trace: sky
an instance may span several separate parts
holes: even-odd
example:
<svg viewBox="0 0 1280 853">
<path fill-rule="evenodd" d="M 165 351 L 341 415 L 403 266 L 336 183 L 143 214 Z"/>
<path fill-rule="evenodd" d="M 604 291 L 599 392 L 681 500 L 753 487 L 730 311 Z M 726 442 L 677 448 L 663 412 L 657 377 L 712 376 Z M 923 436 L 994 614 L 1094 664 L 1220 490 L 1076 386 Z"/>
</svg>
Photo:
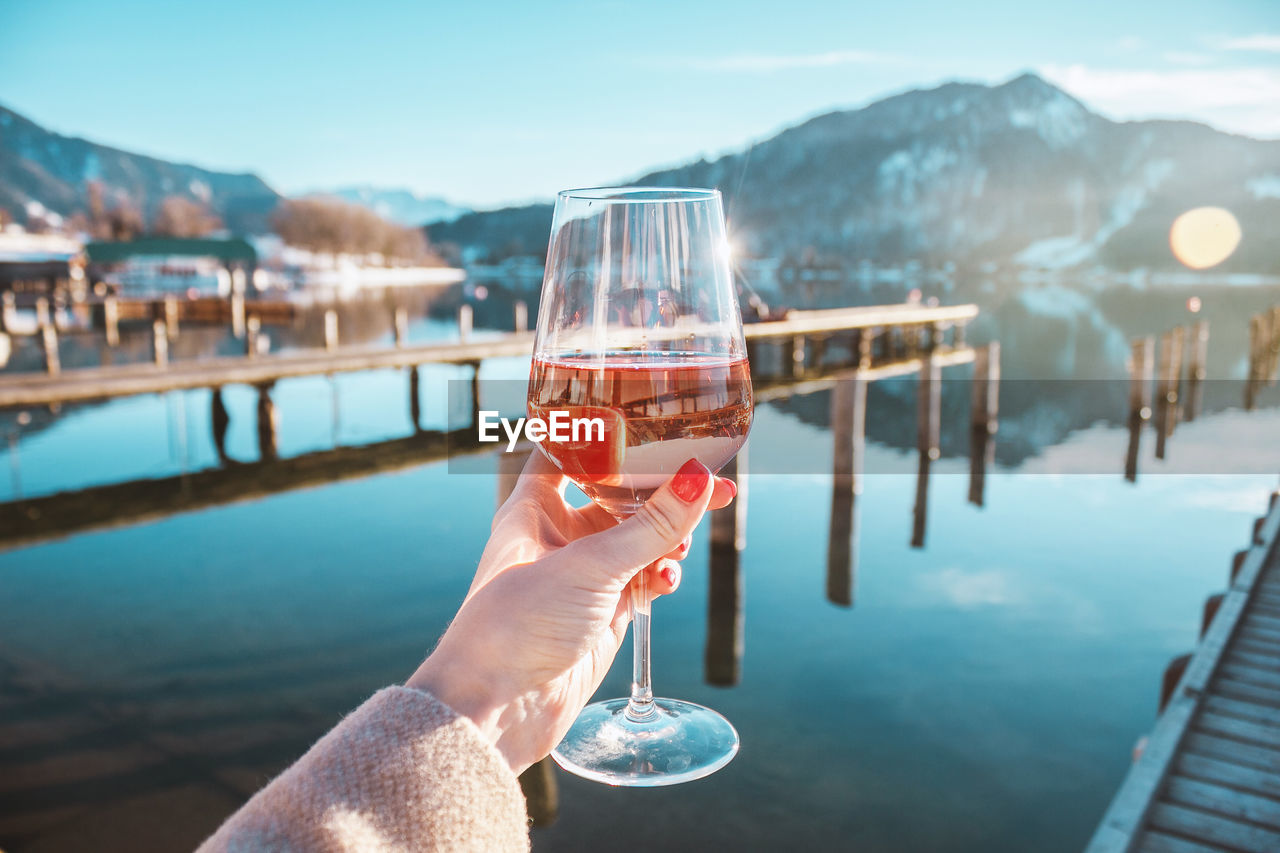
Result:
<svg viewBox="0 0 1280 853">
<path fill-rule="evenodd" d="M 287 194 L 359 184 L 401 187 L 481 208 L 548 197 L 564 187 L 617 183 L 657 168 L 737 150 L 819 113 L 864 105 L 887 95 L 954 79 L 994 83 L 1034 70 L 1110 118 L 1186 117 L 1252 136 L 1280 139 L 1280 0 L 1076 0 L 1072 2 L 901 0 L 890 3 L 808 0 L 770 3 L 705 0 L 601 2 L 404 2 L 318 3 L 223 0 L 217 3 L 0 0 L 0 103 L 57 132 L 219 170 L 255 172 Z"/>
</svg>

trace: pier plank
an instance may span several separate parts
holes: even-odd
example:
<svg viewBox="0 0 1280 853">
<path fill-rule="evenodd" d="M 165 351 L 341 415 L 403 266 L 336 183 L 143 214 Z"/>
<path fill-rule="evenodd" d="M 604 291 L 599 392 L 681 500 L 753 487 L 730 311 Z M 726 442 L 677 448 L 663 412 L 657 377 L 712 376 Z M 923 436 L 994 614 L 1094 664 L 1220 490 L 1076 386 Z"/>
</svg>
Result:
<svg viewBox="0 0 1280 853">
<path fill-rule="evenodd" d="M 1252 545 L 1237 562 L 1231 585 L 1158 721 L 1140 758 L 1132 766 L 1090 842 L 1086 853 L 1119 853 L 1136 850 L 1225 849 L 1236 851 L 1280 851 L 1280 622 L 1270 613 L 1273 584 L 1280 580 L 1280 502 L 1273 502 L 1267 516 L 1257 525 Z M 1267 601 L 1261 609 L 1254 606 L 1265 588 Z"/>
</svg>

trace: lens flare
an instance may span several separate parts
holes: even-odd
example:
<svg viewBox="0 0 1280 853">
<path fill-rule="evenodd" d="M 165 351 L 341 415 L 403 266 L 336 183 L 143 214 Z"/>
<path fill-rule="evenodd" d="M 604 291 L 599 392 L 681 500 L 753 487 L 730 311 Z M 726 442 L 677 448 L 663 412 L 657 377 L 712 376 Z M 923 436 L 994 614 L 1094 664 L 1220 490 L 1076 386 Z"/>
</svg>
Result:
<svg viewBox="0 0 1280 853">
<path fill-rule="evenodd" d="M 1170 230 L 1170 247 L 1175 257 L 1189 268 L 1199 270 L 1215 266 L 1228 258 L 1238 246 L 1242 233 L 1239 223 L 1230 211 L 1216 207 L 1202 207 L 1187 211 L 1176 218 Z"/>
</svg>

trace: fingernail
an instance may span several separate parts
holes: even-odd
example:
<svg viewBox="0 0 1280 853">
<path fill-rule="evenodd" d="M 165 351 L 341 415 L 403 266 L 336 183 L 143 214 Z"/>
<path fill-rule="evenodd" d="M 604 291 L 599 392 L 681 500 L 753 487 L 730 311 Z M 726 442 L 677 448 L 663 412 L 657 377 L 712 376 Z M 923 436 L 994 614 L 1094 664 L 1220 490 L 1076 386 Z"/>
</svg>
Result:
<svg viewBox="0 0 1280 853">
<path fill-rule="evenodd" d="M 722 482 L 726 484 L 730 492 L 730 499 L 736 498 L 738 491 L 735 481 L 727 478 L 717 478 Z"/>
<path fill-rule="evenodd" d="M 691 546 L 691 537 L 687 537 L 681 542 L 679 550 L 681 554 L 686 554 Z"/>
<path fill-rule="evenodd" d="M 673 568 L 669 566 L 665 566 L 660 572 L 660 574 L 668 586 L 674 587 L 676 582 L 676 574 Z"/>
<path fill-rule="evenodd" d="M 678 471 L 672 481 L 672 492 L 682 501 L 688 503 L 692 502 L 703 493 L 711 476 L 709 469 L 696 459 L 689 459 Z"/>
</svg>

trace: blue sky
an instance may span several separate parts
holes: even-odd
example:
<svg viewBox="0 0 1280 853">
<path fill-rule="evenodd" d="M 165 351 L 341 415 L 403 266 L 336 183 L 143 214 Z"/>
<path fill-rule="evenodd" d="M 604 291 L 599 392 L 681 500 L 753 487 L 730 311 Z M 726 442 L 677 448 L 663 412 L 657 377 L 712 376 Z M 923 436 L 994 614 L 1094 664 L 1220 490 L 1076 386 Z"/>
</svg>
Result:
<svg viewBox="0 0 1280 853">
<path fill-rule="evenodd" d="M 737 149 L 815 113 L 867 103 L 886 94 L 957 78 L 993 82 L 1035 69 L 1112 118 L 1184 115 L 1250 135 L 1280 138 L 1280 1 L 1080 0 L 1073 2 L 910 0 L 882 3 L 793 0 L 789 2 L 498 2 L 309 4 L 294 2 L 96 2 L 0 0 L 0 102 L 57 131 L 212 168 L 255 171 L 283 193 L 357 183 L 402 186 L 483 207 L 550 195 L 562 187 L 616 182 L 654 167 Z"/>
</svg>

